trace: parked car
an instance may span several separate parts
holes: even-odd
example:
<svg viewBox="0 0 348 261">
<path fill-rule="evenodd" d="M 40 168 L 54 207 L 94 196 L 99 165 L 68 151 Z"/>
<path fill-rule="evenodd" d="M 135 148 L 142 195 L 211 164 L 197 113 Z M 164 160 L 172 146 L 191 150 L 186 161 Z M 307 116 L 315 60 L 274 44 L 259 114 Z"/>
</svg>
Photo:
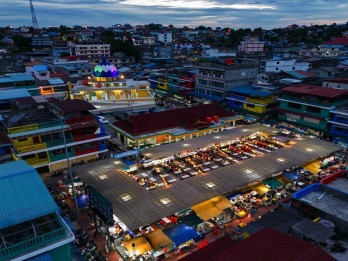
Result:
<svg viewBox="0 0 348 261">
<path fill-rule="evenodd" d="M 109 124 L 109 120 L 104 117 L 105 116 L 97 116 L 98 120 L 103 124 Z"/>
</svg>

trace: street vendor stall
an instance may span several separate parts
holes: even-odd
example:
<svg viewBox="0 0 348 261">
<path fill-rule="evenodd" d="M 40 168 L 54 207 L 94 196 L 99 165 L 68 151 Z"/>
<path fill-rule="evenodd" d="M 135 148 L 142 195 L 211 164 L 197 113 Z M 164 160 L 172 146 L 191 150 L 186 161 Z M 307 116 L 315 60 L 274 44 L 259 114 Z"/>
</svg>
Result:
<svg viewBox="0 0 348 261">
<path fill-rule="evenodd" d="M 173 247 L 175 249 L 180 249 L 184 247 L 188 247 L 199 235 L 194 229 L 184 224 L 180 223 L 164 230 L 163 231 L 164 234 L 167 235 L 170 240 L 174 242 Z"/>
<path fill-rule="evenodd" d="M 279 187 L 283 185 L 283 184 L 274 178 L 271 178 L 262 182 L 268 187 L 272 189 L 278 188 Z"/>
<path fill-rule="evenodd" d="M 145 237 L 150 244 L 154 251 L 152 254 L 155 257 L 157 257 L 168 252 L 172 250 L 173 242 L 173 241 L 169 239 L 169 238 L 166 234 L 165 235 L 161 229 L 158 229 L 145 235 Z"/>
<path fill-rule="evenodd" d="M 123 241 L 124 246 L 128 252 L 130 257 L 136 257 L 144 254 L 152 250 L 151 246 L 147 240 L 143 237 L 136 237 L 124 242 Z"/>
<path fill-rule="evenodd" d="M 198 216 L 204 220 L 205 221 L 210 220 L 210 219 L 219 215 L 223 212 L 223 210 L 228 208 L 232 206 L 232 204 L 226 197 L 222 196 L 219 196 L 196 205 L 192 207 L 192 210 L 194 210 Z"/>
</svg>

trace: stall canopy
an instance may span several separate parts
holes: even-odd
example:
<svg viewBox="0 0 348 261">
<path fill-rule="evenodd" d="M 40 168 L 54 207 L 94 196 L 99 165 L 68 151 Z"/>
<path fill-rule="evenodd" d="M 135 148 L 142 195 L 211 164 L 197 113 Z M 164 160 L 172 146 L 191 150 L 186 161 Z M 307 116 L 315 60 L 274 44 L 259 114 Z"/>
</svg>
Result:
<svg viewBox="0 0 348 261">
<path fill-rule="evenodd" d="M 141 237 L 135 237 L 123 243 L 128 252 L 132 255 L 136 255 L 137 256 L 141 255 L 151 250 L 152 250 L 151 246 L 147 240 L 145 238 Z"/>
<path fill-rule="evenodd" d="M 205 221 L 217 216 L 222 213 L 223 210 L 232 206 L 232 204 L 226 197 L 222 196 L 218 196 L 213 198 L 202 203 L 196 205 L 191 208 L 197 213 L 197 215 L 200 217 Z"/>
<path fill-rule="evenodd" d="M 298 176 L 296 171 L 291 171 L 293 172 L 284 172 L 284 176 L 291 180 L 294 180 L 298 179 Z"/>
<path fill-rule="evenodd" d="M 152 247 L 154 249 L 158 249 L 167 245 L 173 243 L 168 237 L 161 229 L 158 229 L 154 231 L 145 235 L 145 237 Z"/>
<path fill-rule="evenodd" d="M 196 213 L 192 211 L 190 214 L 183 216 L 179 217 L 179 221 L 191 227 L 194 227 L 203 222 L 201 218 L 199 217 L 198 217 Z"/>
<path fill-rule="evenodd" d="M 262 182 L 267 186 L 268 186 L 272 189 L 282 186 L 283 184 L 277 180 L 273 178 L 271 178 Z"/>
<path fill-rule="evenodd" d="M 163 230 L 164 233 L 173 241 L 176 246 L 176 247 L 199 236 L 197 232 L 192 228 L 184 224 L 180 223 L 181 224 L 177 224 L 167 229 Z"/>
</svg>

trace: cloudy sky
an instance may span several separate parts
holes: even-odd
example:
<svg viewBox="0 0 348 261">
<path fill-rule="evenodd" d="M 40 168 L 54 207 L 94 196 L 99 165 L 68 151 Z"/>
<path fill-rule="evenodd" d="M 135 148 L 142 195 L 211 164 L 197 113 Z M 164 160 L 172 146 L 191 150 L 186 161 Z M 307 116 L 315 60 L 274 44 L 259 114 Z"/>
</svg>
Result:
<svg viewBox="0 0 348 261">
<path fill-rule="evenodd" d="M 180 27 L 185 25 L 195 27 L 201 25 L 214 27 L 249 28 L 261 27 L 268 29 L 286 26 L 290 24 L 309 25 L 313 23 L 317 24 L 344 23 L 348 22 L 348 0 L 342 0 L 215 0 L 106 0 L 34 0 L 34 6 L 39 27 L 57 26 L 61 25 L 106 26 L 129 23 L 133 25 L 154 23 L 169 24 Z M 13 25 L 11 26 L 32 25 L 29 0 L 0 0 L 0 26 Z"/>
</svg>

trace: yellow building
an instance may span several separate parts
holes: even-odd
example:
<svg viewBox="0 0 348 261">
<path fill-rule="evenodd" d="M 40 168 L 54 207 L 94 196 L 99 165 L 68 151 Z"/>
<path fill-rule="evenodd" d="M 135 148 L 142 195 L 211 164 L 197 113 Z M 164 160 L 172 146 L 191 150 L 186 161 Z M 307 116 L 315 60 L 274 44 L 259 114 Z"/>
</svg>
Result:
<svg viewBox="0 0 348 261">
<path fill-rule="evenodd" d="M 246 86 L 232 88 L 230 95 L 227 99 L 229 100 L 228 105 L 233 109 L 237 110 L 241 110 L 247 113 L 259 116 L 263 116 L 267 114 L 271 114 L 275 112 L 274 105 L 277 100 L 278 95 L 279 91 L 277 88 L 270 86 L 255 86 L 250 85 Z"/>
<path fill-rule="evenodd" d="M 128 111 L 142 111 L 152 109 L 155 107 L 155 100 L 149 90 L 150 85 L 148 81 L 135 81 L 131 79 L 124 79 L 123 75 L 119 75 L 116 67 L 108 62 L 104 56 L 102 62 L 97 65 L 94 69 L 92 76 L 87 79 L 82 81 L 78 81 L 76 85 L 72 87 L 71 94 L 71 99 L 83 99 L 88 101 L 96 107 L 98 111 L 103 112 L 115 110 Z"/>
</svg>

